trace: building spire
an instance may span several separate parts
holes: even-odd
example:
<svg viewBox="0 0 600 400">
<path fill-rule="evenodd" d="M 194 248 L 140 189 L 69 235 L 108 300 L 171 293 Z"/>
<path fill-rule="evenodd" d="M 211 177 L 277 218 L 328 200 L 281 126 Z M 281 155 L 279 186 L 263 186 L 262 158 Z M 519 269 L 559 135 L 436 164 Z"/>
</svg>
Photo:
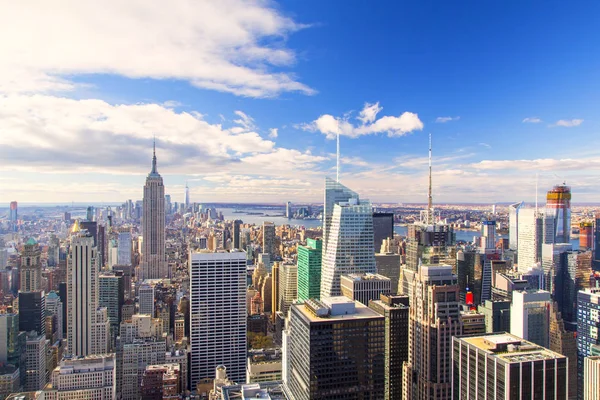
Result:
<svg viewBox="0 0 600 400">
<path fill-rule="evenodd" d="M 157 174 L 157 170 L 156 166 L 157 162 L 156 155 L 156 140 L 154 135 L 153 144 L 153 151 L 152 168 L 151 173 L 153 174 Z"/>
<path fill-rule="evenodd" d="M 428 196 L 427 223 L 429 224 L 433 223 L 433 215 L 432 192 L 432 136 L 430 132 L 429 137 L 429 179 Z"/>
</svg>

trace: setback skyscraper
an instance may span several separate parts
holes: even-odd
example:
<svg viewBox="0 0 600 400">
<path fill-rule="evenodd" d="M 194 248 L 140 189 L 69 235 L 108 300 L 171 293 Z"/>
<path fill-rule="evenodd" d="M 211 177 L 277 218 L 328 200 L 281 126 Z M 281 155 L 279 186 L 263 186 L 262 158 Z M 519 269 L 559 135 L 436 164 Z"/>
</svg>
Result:
<svg viewBox="0 0 600 400">
<path fill-rule="evenodd" d="M 518 218 L 520 209 L 523 207 L 524 201 L 519 203 L 511 204 L 509 207 L 509 248 L 512 250 L 517 250 L 518 244 Z"/>
<path fill-rule="evenodd" d="M 169 278 L 170 274 L 165 253 L 165 199 L 163 179 L 157 170 L 157 163 L 155 147 L 154 147 L 151 172 L 148 174 L 144 188 L 143 203 L 142 232 L 143 238 L 140 273 L 142 279 L 154 279 Z"/>
<path fill-rule="evenodd" d="M 571 188 L 565 185 L 557 185 L 547 193 L 546 214 L 553 219 L 554 237 L 553 243 L 570 243 L 571 225 Z"/>
<path fill-rule="evenodd" d="M 20 291 L 25 292 L 31 292 L 41 290 L 41 249 L 37 242 L 31 237 L 26 243 L 21 254 L 20 277 Z"/>
</svg>

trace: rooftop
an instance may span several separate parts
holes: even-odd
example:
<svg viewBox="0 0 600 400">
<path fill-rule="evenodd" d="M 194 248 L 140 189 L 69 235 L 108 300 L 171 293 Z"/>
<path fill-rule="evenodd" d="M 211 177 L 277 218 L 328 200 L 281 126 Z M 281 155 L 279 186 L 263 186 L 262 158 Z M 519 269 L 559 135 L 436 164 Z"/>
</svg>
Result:
<svg viewBox="0 0 600 400">
<path fill-rule="evenodd" d="M 343 278 L 344 276 L 356 281 L 375 280 L 385 280 L 389 281 L 391 279 L 387 277 L 379 274 L 367 273 L 362 274 L 360 273 L 354 273 L 352 274 L 342 275 Z"/>
<path fill-rule="evenodd" d="M 312 300 L 302 304 L 295 304 L 291 306 L 296 308 L 302 313 L 305 318 L 311 322 L 339 321 L 348 320 L 355 320 L 377 318 L 382 318 L 381 315 L 359 302 L 351 300 L 343 296 L 324 298 L 319 301 Z M 313 310 L 316 306 L 321 308 Z M 324 313 L 321 311 L 329 311 Z"/>
<path fill-rule="evenodd" d="M 527 361 L 561 358 L 566 358 L 562 355 L 508 333 L 496 333 L 494 334 L 481 335 L 458 338 L 455 340 L 460 340 L 508 363 L 517 363 Z"/>
</svg>

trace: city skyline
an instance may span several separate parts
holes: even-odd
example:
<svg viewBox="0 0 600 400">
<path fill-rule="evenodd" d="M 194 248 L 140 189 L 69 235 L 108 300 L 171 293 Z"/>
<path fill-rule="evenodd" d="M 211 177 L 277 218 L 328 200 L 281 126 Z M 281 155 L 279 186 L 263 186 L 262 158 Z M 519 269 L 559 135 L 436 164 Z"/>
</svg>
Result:
<svg viewBox="0 0 600 400">
<path fill-rule="evenodd" d="M 187 181 L 192 202 L 243 202 L 250 192 L 256 202 L 320 201 L 324 176 L 335 177 L 335 134 L 341 133 L 341 182 L 375 202 L 424 203 L 427 191 L 427 133 L 433 133 L 434 160 L 433 177 L 434 203 L 459 203 L 466 198 L 475 203 L 534 201 L 537 172 L 541 188 L 565 182 L 572 187 L 575 203 L 595 202 L 600 155 L 593 106 L 596 96 L 593 9 L 600 5 L 488 5 L 466 6 L 409 4 L 372 7 L 365 3 L 342 9 L 338 4 L 257 2 L 243 5 L 233 0 L 227 4 L 162 7 L 160 3 L 127 6 L 127 12 L 116 12 L 117 3 L 108 3 L 100 15 L 115 15 L 108 30 L 93 17 L 99 11 L 85 4 L 32 13 L 21 4 L 11 4 L 7 13 L 28 25 L 0 24 L 5 37 L 17 38 L 0 45 L 9 62 L 0 75 L 0 187 L 0 203 L 73 202 L 112 202 L 142 198 L 141 185 L 155 135 L 166 193 L 183 200 Z M 151 41 L 143 33 L 150 27 L 159 33 Z M 17 28 L 33 32 L 30 38 L 19 34 Z M 21 48 L 31 49 L 31 55 L 24 58 Z M 178 30 L 168 29 L 172 21 L 178 21 Z M 89 52 L 89 41 L 96 43 L 94 52 Z M 556 20 L 564 22 L 556 34 Z M 226 34 L 218 26 L 231 26 Z"/>
</svg>

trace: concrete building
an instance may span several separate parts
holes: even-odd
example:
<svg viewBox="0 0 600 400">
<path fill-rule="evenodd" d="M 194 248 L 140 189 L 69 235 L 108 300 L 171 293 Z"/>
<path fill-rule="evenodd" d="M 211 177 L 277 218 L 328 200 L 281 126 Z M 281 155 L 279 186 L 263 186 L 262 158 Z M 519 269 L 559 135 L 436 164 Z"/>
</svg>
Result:
<svg viewBox="0 0 600 400">
<path fill-rule="evenodd" d="M 374 248 L 378 253 L 384 239 L 395 237 L 393 229 L 394 225 L 394 214 L 385 212 L 373 212 L 373 222 L 374 244 Z"/>
<path fill-rule="evenodd" d="M 577 400 L 577 343 L 576 332 L 567 330 L 556 302 L 553 302 L 550 310 L 549 337 L 549 348 L 550 350 L 563 355 L 568 358 L 568 375 L 569 379 L 568 392 L 568 400 Z"/>
<path fill-rule="evenodd" d="M 118 233 L 118 246 L 117 265 L 132 265 L 132 248 L 133 248 L 131 231 L 127 230 Z"/>
<path fill-rule="evenodd" d="M 402 384 L 403 380 L 402 373 L 403 363 L 408 362 L 409 326 L 409 309 L 407 296 L 388 296 L 382 295 L 379 300 L 371 300 L 368 307 L 385 317 L 385 348 L 384 397 L 385 400 L 402 400 Z"/>
<path fill-rule="evenodd" d="M 107 312 L 99 309 L 99 285 L 98 278 L 99 268 L 97 264 L 97 250 L 95 246 L 93 237 L 86 231 L 80 229 L 79 222 L 76 220 L 71 232 L 70 242 L 70 248 L 67 265 L 67 290 L 68 294 L 67 321 L 67 354 L 73 356 L 83 356 L 106 353 L 108 349 L 109 325 Z"/>
<path fill-rule="evenodd" d="M 216 399 L 218 400 L 249 399 L 282 400 L 286 400 L 288 399 L 283 392 L 282 384 L 281 381 L 274 381 L 270 382 L 265 382 L 236 385 L 221 386 L 220 391 L 220 396 Z"/>
<path fill-rule="evenodd" d="M 141 393 L 141 384 L 147 365 L 164 364 L 166 356 L 166 343 L 164 339 L 160 340 L 150 338 L 140 339 L 133 339 L 130 343 L 122 344 L 118 354 L 121 362 L 117 364 L 117 391 L 123 400 L 139 400 Z"/>
<path fill-rule="evenodd" d="M 46 359 L 47 341 L 44 335 L 39 335 L 35 332 L 31 332 L 27 334 L 26 345 L 26 360 L 25 381 L 24 390 L 29 391 L 33 391 L 42 390 L 46 384 Z"/>
<path fill-rule="evenodd" d="M 456 275 L 452 274 L 452 267 L 448 265 L 429 265 L 420 267 L 414 281 L 409 284 L 410 309 L 409 314 L 409 358 L 403 369 L 403 399 L 450 399 L 452 383 L 451 378 L 451 364 L 447 361 L 451 360 L 452 337 L 463 333 L 458 294 L 459 290 Z"/>
<path fill-rule="evenodd" d="M 376 273 L 384 276 L 390 279 L 391 283 L 391 295 L 398 295 L 400 277 L 401 257 L 399 254 L 389 253 L 375 253 L 376 269 Z M 378 251 L 377 247 L 375 250 Z"/>
<path fill-rule="evenodd" d="M 511 326 L 510 333 L 524 339 L 546 348 L 549 346 L 549 312 L 551 304 L 551 296 L 549 292 L 540 290 L 531 290 L 527 291 L 514 291 L 510 314 L 511 320 Z"/>
<path fill-rule="evenodd" d="M 339 202 L 333 206 L 333 210 L 325 244 L 322 263 L 321 286 L 321 297 L 341 296 L 340 276 L 345 274 L 358 273 L 376 273 L 375 256 L 373 244 L 373 235 L 372 206 L 368 200 L 360 200 L 357 196 L 346 202 Z"/>
<path fill-rule="evenodd" d="M 355 274 L 341 275 L 340 282 L 342 295 L 352 300 L 356 300 L 367 306 L 370 300 L 378 300 L 380 295 L 389 296 L 391 293 L 391 280 L 388 278 L 382 275 L 366 273 L 367 274 Z"/>
<path fill-rule="evenodd" d="M 295 400 L 342 398 L 356 398 L 359 392 L 362 399 L 382 399 L 384 395 L 384 361 L 385 344 L 384 317 L 360 303 L 341 297 L 323 298 L 319 301 L 311 299 L 302 304 L 293 304 L 290 309 L 289 323 L 283 336 L 284 352 L 283 371 L 284 391 L 288 398 Z"/>
<path fill-rule="evenodd" d="M 153 284 L 147 283 L 142 283 L 138 290 L 139 304 L 139 314 L 148 314 L 154 317 L 155 293 L 155 289 Z"/>
<path fill-rule="evenodd" d="M 86 400 L 90 399 L 99 400 L 111 400 L 117 398 L 116 393 L 116 360 L 114 354 L 104 354 L 83 357 L 67 358 L 61 361 L 60 365 L 52 371 L 51 381 L 44 390 L 44 399 L 49 400 Z"/>
<path fill-rule="evenodd" d="M 452 399 L 458 400 L 489 399 L 517 400 L 524 399 L 567 399 L 568 377 L 567 371 L 568 361 L 564 356 L 505 332 L 485 335 L 453 338 L 452 365 Z"/>
<path fill-rule="evenodd" d="M 143 239 L 141 255 L 140 271 L 141 279 L 153 279 L 170 278 L 170 273 L 165 253 L 165 199 L 163 179 L 157 170 L 156 152 L 154 147 L 151 172 L 148 174 L 144 188 L 143 202 L 142 233 Z"/>
<path fill-rule="evenodd" d="M 600 356 L 589 356 L 584 359 L 584 381 L 586 384 L 583 390 L 583 400 L 600 400 Z"/>
<path fill-rule="evenodd" d="M 41 249 L 37 242 L 31 237 L 25 244 L 23 250 L 20 255 L 20 292 L 33 292 L 43 290 L 41 281 L 42 277 L 41 272 Z"/>
<path fill-rule="evenodd" d="M 296 265 L 283 263 L 279 267 L 279 297 L 277 310 L 280 311 L 287 316 L 287 312 L 291 304 L 297 299 L 298 281 L 298 266 Z"/>
<path fill-rule="evenodd" d="M 311 298 L 317 299 L 320 297 L 322 246 L 323 243 L 321 239 L 314 239 L 308 238 L 306 246 L 299 245 L 297 249 L 298 259 L 298 291 L 297 298 L 302 301 Z"/>
<path fill-rule="evenodd" d="M 141 387 L 141 395 L 144 400 L 162 400 L 181 399 L 180 376 L 181 373 L 179 363 L 168 364 L 153 365 L 147 365 L 142 378 Z"/>
<path fill-rule="evenodd" d="M 201 379 L 211 377 L 218 365 L 225 365 L 232 380 L 236 382 L 244 382 L 245 376 L 247 347 L 246 334 L 247 321 L 246 316 L 246 253 L 241 251 L 213 253 L 191 253 L 189 258 L 190 262 L 191 350 L 191 385 L 193 389 Z"/>
<path fill-rule="evenodd" d="M 114 346 L 114 340 L 119 330 L 119 326 L 121 319 L 122 307 L 124 303 L 124 282 L 122 274 L 114 273 L 105 273 L 99 274 L 99 306 L 105 308 L 106 308 L 110 326 L 111 338 L 111 342 Z"/>
<path fill-rule="evenodd" d="M 280 349 L 262 349 L 260 350 L 250 350 L 247 361 L 246 378 L 246 383 L 257 383 L 264 382 L 281 381 L 282 377 L 282 353 Z"/>
<path fill-rule="evenodd" d="M 275 225 L 271 222 L 264 221 L 262 229 L 263 238 L 263 242 L 262 249 L 263 253 L 267 253 L 273 259 L 277 252 L 276 249 L 276 242 Z"/>
<path fill-rule="evenodd" d="M 592 355 L 593 345 L 600 345 L 600 336 L 598 333 L 600 326 L 600 288 L 592 288 L 583 290 L 578 292 L 577 303 L 577 314 L 578 318 L 577 339 L 578 367 L 578 395 L 579 399 L 583 398 L 584 380 L 584 359 Z"/>
<path fill-rule="evenodd" d="M 542 254 L 542 244 L 554 244 L 554 220 L 551 215 L 547 215 L 534 209 L 523 209 L 519 210 L 518 243 L 517 263 L 519 272 L 526 273 L 539 262 L 541 262 Z"/>
<path fill-rule="evenodd" d="M 182 391 L 189 390 L 188 373 L 189 369 L 188 352 L 186 349 L 173 349 L 166 352 L 165 357 L 165 363 L 170 364 L 175 363 L 179 365 L 180 371 L 180 387 Z"/>
<path fill-rule="evenodd" d="M 484 315 L 486 329 L 486 333 L 503 332 L 510 331 L 510 311 L 511 301 L 495 301 L 487 300 L 478 306 L 478 312 Z"/>
</svg>

